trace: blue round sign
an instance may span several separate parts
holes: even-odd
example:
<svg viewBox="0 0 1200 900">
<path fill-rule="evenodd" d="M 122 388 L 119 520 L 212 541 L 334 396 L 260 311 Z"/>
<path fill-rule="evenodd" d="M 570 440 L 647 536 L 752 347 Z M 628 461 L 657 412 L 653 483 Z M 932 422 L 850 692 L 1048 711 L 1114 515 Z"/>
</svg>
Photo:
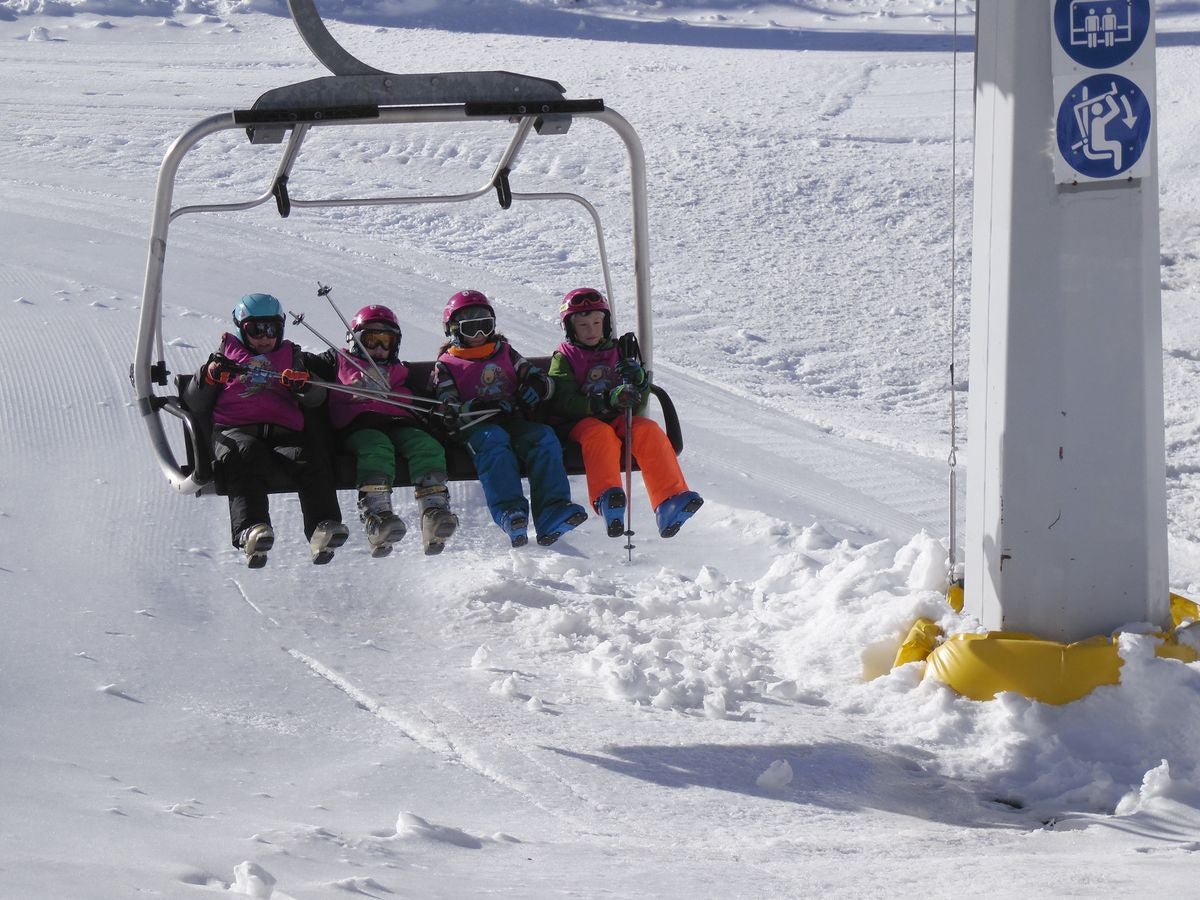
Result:
<svg viewBox="0 0 1200 900">
<path fill-rule="evenodd" d="M 1055 34 L 1065 52 L 1078 64 L 1097 69 L 1112 69 L 1128 61 L 1141 46 L 1149 30 L 1151 12 L 1149 0 L 1056 0 L 1053 16 Z"/>
<path fill-rule="evenodd" d="M 1149 139 L 1151 128 L 1151 109 L 1144 92 L 1129 79 L 1109 72 L 1090 76 L 1076 85 L 1063 100 L 1058 110 L 1056 128 L 1058 148 L 1063 158 L 1077 171 L 1088 178 L 1101 179 L 1115 177 L 1126 171 L 1140 159 Z"/>
</svg>

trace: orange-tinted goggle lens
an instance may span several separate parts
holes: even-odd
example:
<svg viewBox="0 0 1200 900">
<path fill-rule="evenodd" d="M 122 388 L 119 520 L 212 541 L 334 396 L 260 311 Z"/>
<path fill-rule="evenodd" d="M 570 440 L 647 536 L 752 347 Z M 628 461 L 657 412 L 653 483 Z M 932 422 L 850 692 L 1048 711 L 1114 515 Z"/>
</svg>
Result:
<svg viewBox="0 0 1200 900">
<path fill-rule="evenodd" d="M 397 336 L 395 333 L 386 331 L 369 331 L 362 332 L 360 339 L 366 349 L 375 349 L 379 348 L 390 350 L 394 348 L 397 344 Z"/>
</svg>

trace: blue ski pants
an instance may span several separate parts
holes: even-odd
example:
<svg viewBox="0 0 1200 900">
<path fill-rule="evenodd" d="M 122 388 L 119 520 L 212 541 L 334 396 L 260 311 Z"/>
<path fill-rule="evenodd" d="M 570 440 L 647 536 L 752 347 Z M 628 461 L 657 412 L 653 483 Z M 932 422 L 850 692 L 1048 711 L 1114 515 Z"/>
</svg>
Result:
<svg viewBox="0 0 1200 900">
<path fill-rule="evenodd" d="M 556 511 L 571 502 L 569 481 L 564 467 L 561 442 L 549 426 L 520 419 L 509 419 L 501 423 L 485 422 L 467 431 L 466 444 L 471 454 L 494 522 L 499 525 L 505 512 L 516 509 L 529 513 L 530 508 L 522 489 L 520 466 L 522 462 L 529 480 L 534 524 L 538 531 L 548 530 L 557 523 Z"/>
</svg>

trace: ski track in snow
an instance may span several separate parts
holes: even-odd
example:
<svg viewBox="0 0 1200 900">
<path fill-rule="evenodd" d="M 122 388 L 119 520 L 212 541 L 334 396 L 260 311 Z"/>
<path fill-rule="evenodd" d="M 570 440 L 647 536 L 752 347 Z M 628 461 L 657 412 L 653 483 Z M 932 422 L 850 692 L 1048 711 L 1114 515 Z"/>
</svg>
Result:
<svg viewBox="0 0 1200 900">
<path fill-rule="evenodd" d="M 568 811 L 580 802 L 595 810 L 599 805 L 554 769 L 538 761 L 527 751 L 489 730 L 488 723 L 475 718 L 455 704 L 439 701 L 432 712 L 428 704 L 417 704 L 414 709 L 422 721 L 385 705 L 347 677 L 308 653 L 282 644 L 279 649 L 341 692 L 360 709 L 379 719 L 422 748 L 449 762 L 463 767 L 520 796 L 522 801 L 578 828 L 581 822 Z M 251 598 L 240 580 L 232 579 L 242 600 L 271 628 L 271 638 L 295 627 L 273 617 Z M 479 744 L 480 735 L 488 735 L 489 747 L 485 754 Z M 563 797 L 550 788 L 555 784 L 562 788 Z M 450 725 L 452 721 L 458 724 L 452 733 Z M 528 776 L 523 779 L 517 774 L 523 772 Z"/>
</svg>

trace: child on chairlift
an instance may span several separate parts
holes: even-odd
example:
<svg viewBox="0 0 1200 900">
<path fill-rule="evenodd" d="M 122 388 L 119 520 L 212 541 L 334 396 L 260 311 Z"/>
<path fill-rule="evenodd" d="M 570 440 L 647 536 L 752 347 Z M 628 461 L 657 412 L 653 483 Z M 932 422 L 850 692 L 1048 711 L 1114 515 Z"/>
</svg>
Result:
<svg viewBox="0 0 1200 900">
<path fill-rule="evenodd" d="M 559 304 L 559 318 L 566 337 L 552 356 L 548 373 L 554 384 L 551 412 L 567 421 L 566 434 L 581 445 L 590 500 L 595 511 L 604 519 L 609 537 L 621 537 L 628 498 L 621 484 L 624 440 L 632 440 L 632 454 L 639 464 L 661 538 L 672 538 L 704 502 L 699 494 L 689 489 L 669 440 L 657 422 L 643 415 L 650 386 L 648 375 L 638 359 L 620 359 L 617 344 L 612 337 L 611 308 L 601 292 L 587 287 L 570 290 Z M 626 412 L 631 410 L 632 436 L 626 433 Z"/>
<path fill-rule="evenodd" d="M 441 316 L 447 338 L 431 372 L 432 390 L 450 416 L 459 419 L 449 438 L 466 446 L 472 456 L 493 521 L 505 532 L 514 548 L 526 545 L 531 511 L 538 545 L 550 545 L 587 519 L 586 509 L 571 501 L 569 480 L 564 467 L 561 444 L 550 426 L 529 420 L 529 411 L 549 398 L 553 386 L 548 376 L 523 358 L 496 329 L 495 310 L 486 296 L 477 290 L 461 290 L 450 297 Z M 529 480 L 532 503 L 524 495 L 521 479 L 522 462 Z"/>
</svg>

